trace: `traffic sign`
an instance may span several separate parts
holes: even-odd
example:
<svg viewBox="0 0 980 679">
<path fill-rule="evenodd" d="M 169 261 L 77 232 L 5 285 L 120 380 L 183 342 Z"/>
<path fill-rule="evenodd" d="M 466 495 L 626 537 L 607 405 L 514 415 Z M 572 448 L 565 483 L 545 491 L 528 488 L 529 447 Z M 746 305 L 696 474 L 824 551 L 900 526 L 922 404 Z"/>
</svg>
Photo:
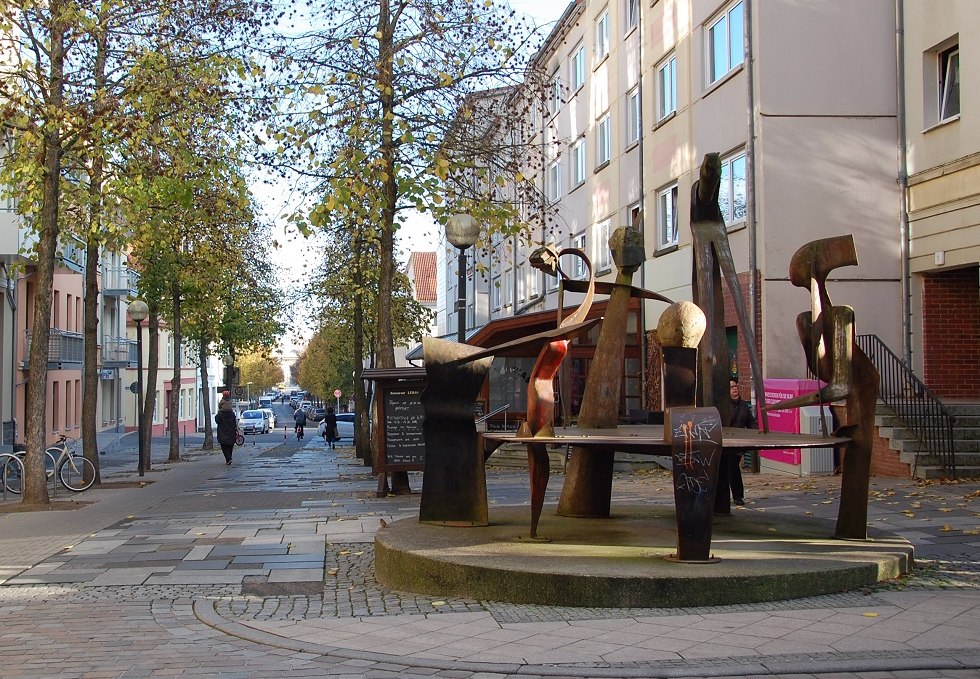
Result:
<svg viewBox="0 0 980 679">
<path fill-rule="evenodd" d="M 342 395 L 342 391 L 339 389 L 335 389 L 334 392 L 334 396 L 339 399 Z"/>
<path fill-rule="evenodd" d="M 236 399 L 240 399 L 245 398 L 246 394 L 246 388 L 242 386 L 237 385 L 233 387 L 233 395 Z"/>
<path fill-rule="evenodd" d="M 138 391 L 138 382 L 134 382 L 130 384 L 129 389 L 132 393 L 136 394 Z"/>
</svg>

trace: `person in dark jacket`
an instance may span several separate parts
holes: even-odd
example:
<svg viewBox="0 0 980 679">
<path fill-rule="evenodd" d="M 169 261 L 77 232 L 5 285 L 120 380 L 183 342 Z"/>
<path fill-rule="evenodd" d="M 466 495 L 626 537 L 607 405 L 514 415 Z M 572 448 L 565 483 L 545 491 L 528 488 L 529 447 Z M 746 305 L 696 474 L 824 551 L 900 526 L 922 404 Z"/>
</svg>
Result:
<svg viewBox="0 0 980 679">
<path fill-rule="evenodd" d="M 215 417 L 215 421 L 217 425 L 217 438 L 227 465 L 231 464 L 233 451 L 237 436 L 237 417 L 234 411 L 231 400 L 228 398 L 229 392 L 224 392 L 225 397 L 219 402 L 218 411 Z"/>
<path fill-rule="evenodd" d="M 297 408 L 294 413 L 295 431 L 297 440 L 302 440 L 304 436 L 304 428 L 307 420 L 305 411 L 301 408 Z"/>
<path fill-rule="evenodd" d="M 331 449 L 335 449 L 336 436 L 337 432 L 337 420 L 334 408 L 332 407 L 328 407 L 323 421 L 324 425 L 324 437 L 327 444 Z"/>
<path fill-rule="evenodd" d="M 750 403 L 741 399 L 738 382 L 733 379 L 730 383 L 730 395 L 732 407 L 732 418 L 730 426 L 734 428 L 756 428 L 756 421 Z M 744 497 L 744 487 L 741 473 L 742 453 L 729 463 L 729 473 L 728 484 L 731 491 L 734 504 L 741 506 L 745 504 Z"/>
</svg>

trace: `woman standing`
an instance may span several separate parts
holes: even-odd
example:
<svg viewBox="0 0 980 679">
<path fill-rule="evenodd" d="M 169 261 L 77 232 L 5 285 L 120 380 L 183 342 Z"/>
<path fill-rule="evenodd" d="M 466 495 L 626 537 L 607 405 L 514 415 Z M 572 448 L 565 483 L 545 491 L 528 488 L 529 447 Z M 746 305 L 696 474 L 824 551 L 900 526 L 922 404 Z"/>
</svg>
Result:
<svg viewBox="0 0 980 679">
<path fill-rule="evenodd" d="M 328 407 L 323 422 L 325 426 L 324 437 L 330 449 L 335 449 L 335 443 L 337 439 L 337 420 L 334 409 L 333 407 Z"/>
<path fill-rule="evenodd" d="M 237 419 L 231 401 L 228 397 L 230 395 L 228 391 L 223 392 L 224 398 L 219 402 L 218 411 L 215 417 L 215 421 L 217 425 L 217 438 L 225 458 L 226 464 L 230 465 L 232 461 L 232 454 L 236 440 L 237 434 Z"/>
</svg>

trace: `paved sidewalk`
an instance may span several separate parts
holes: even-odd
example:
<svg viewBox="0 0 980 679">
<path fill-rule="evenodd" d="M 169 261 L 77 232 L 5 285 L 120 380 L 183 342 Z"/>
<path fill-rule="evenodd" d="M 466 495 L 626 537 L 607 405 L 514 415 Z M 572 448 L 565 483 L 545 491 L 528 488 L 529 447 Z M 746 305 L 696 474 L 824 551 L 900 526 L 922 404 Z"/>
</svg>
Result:
<svg viewBox="0 0 980 679">
<path fill-rule="evenodd" d="M 862 591 L 791 601 L 694 609 L 587 609 L 542 607 L 436 597 L 386 590 L 373 577 L 373 535 L 385 523 L 417 516 L 418 496 L 374 498 L 375 480 L 346 448 L 330 451 L 315 437 L 299 442 L 275 434 L 249 441 L 226 467 L 220 453 L 199 451 L 200 436 L 188 436 L 184 463 L 160 465 L 155 458 L 166 455 L 165 440 L 154 440 L 154 466 L 144 487 L 132 487 L 135 438 L 127 435 L 105 445 L 103 471 L 109 487 L 55 500 L 77 503 L 72 510 L 0 514 L 0 676 L 156 676 L 545 677 L 655 677 L 756 676 L 888 679 L 980 676 L 980 484 L 928 485 L 893 479 L 874 479 L 869 517 L 875 527 L 901 534 L 915 544 L 918 569 L 912 577 Z M 747 477 L 747 512 L 785 513 L 824 519 L 836 516 L 839 479 L 790 480 L 774 477 Z M 670 504 L 670 478 L 660 473 L 617 474 L 613 502 Z M 526 474 L 491 470 L 488 483 L 492 505 L 527 505 Z M 547 502 L 555 502 L 561 479 L 552 479 Z"/>
</svg>

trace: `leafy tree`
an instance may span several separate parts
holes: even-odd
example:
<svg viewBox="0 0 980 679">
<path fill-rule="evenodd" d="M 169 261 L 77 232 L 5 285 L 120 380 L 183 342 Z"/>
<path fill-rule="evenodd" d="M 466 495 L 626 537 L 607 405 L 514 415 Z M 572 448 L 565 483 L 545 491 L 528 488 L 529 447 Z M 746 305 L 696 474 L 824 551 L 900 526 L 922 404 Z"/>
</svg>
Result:
<svg viewBox="0 0 980 679">
<path fill-rule="evenodd" d="M 239 361 L 239 365 L 241 372 L 241 381 L 245 383 L 251 383 L 256 393 L 265 392 L 282 381 L 283 377 L 282 367 L 279 361 L 257 352 L 253 352 L 242 357 Z"/>
</svg>

